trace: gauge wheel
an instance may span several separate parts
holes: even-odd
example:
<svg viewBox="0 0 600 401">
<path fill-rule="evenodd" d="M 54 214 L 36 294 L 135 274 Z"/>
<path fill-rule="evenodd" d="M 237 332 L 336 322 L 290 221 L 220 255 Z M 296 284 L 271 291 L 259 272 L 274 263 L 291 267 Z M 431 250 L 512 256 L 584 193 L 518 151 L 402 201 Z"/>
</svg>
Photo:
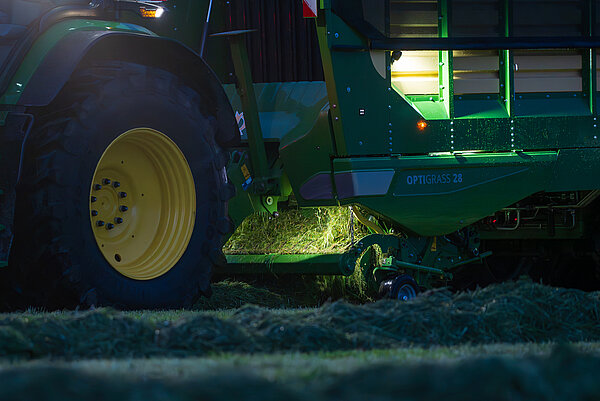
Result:
<svg viewBox="0 0 600 401">
<path fill-rule="evenodd" d="M 416 297 L 420 291 L 419 287 L 417 283 L 412 276 L 404 274 L 405 275 L 400 275 L 394 278 L 391 285 L 390 297 L 393 299 L 399 299 L 397 300 L 407 301 L 416 298 Z"/>
<path fill-rule="evenodd" d="M 233 194 L 232 186 L 227 181 L 225 166 L 228 156 L 215 140 L 216 118 L 208 112 L 211 100 L 194 91 L 174 75 L 161 69 L 126 62 L 102 62 L 88 65 L 77 71 L 52 105 L 38 113 L 35 127 L 28 140 L 15 220 L 15 246 L 10 262 L 15 267 L 22 290 L 32 303 L 51 308 L 98 305 L 109 305 L 121 308 L 175 308 L 191 306 L 201 294 L 210 295 L 211 269 L 223 258 L 220 250 L 223 235 L 231 231 L 231 222 L 227 217 L 227 201 Z"/>
<path fill-rule="evenodd" d="M 380 297 L 388 298 L 406 301 L 416 298 L 420 291 L 420 289 L 417 283 L 412 276 L 405 274 L 384 279 L 380 284 L 379 293 Z"/>
</svg>

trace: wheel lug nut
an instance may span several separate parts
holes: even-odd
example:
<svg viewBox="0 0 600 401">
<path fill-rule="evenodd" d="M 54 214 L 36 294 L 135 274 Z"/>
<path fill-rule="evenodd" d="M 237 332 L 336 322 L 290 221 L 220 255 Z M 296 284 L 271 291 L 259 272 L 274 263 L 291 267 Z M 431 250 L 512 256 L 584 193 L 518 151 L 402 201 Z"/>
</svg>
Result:
<svg viewBox="0 0 600 401">
<path fill-rule="evenodd" d="M 116 181 L 114 182 L 113 183 L 113 187 L 116 188 L 120 187 L 120 182 Z"/>
<path fill-rule="evenodd" d="M 96 222 L 96 225 L 99 227 L 105 226 L 103 225 L 105 224 L 104 221 L 100 220 Z"/>
<path fill-rule="evenodd" d="M 123 223 L 123 219 L 120 217 L 116 217 L 114 220 L 116 224 L 120 224 Z"/>
<path fill-rule="evenodd" d="M 94 190 L 99 190 L 103 187 L 99 184 L 95 184 L 94 186 Z"/>
<path fill-rule="evenodd" d="M 119 194 L 120 198 L 124 198 L 127 197 L 127 193 L 125 192 L 119 192 Z"/>
<path fill-rule="evenodd" d="M 102 181 L 104 185 L 109 185 L 111 182 L 111 180 L 107 178 L 104 178 L 103 181 Z"/>
<path fill-rule="evenodd" d="M 121 212 L 126 212 L 128 209 L 128 207 L 123 205 L 124 206 L 120 206 L 120 208 L 119 208 Z"/>
<path fill-rule="evenodd" d="M 95 196 L 91 196 L 91 202 L 96 202 L 97 198 Z"/>
<path fill-rule="evenodd" d="M 114 224 L 110 223 L 109 222 L 106 226 L 107 229 L 110 230 L 114 228 Z"/>
<path fill-rule="evenodd" d="M 98 211 L 94 210 L 92 210 L 91 213 L 92 216 L 96 216 L 98 215 Z"/>
</svg>

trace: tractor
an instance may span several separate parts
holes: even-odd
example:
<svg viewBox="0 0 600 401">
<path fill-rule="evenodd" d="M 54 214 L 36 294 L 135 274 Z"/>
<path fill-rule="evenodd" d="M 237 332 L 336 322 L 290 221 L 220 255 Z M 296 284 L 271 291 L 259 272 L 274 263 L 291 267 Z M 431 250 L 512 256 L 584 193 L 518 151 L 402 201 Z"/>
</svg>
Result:
<svg viewBox="0 0 600 401">
<path fill-rule="evenodd" d="M 183 0 L 161 1 L 105 0 L 2 0 L 0 7 L 0 190 L 0 255 L 3 291 L 23 304 L 53 308 L 99 305 L 141 309 L 190 307 L 200 295 L 210 296 L 211 274 L 353 274 L 358 268 L 382 296 L 410 300 L 423 289 L 451 284 L 467 270 L 470 278 L 496 261 L 509 261 L 508 278 L 527 272 L 533 260 L 546 262 L 549 270 L 565 269 L 558 261 L 581 257 L 598 266 L 600 177 L 598 53 L 600 46 L 600 4 L 594 0 L 553 1 L 519 0 Z M 311 255 L 223 255 L 222 243 L 247 216 L 258 211 L 275 216 L 284 208 L 352 206 L 355 217 L 372 231 L 344 253 Z M 568 272 L 587 280 L 574 266 Z"/>
</svg>

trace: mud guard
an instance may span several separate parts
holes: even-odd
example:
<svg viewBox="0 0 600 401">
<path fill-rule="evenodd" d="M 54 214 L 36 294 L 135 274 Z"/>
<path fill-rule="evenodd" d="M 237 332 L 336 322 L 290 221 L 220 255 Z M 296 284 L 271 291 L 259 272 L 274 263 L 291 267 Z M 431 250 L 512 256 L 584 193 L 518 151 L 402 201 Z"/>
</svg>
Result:
<svg viewBox="0 0 600 401">
<path fill-rule="evenodd" d="M 0 197 L 0 267 L 7 264 L 12 240 L 12 227 L 14 223 L 14 203 L 23 147 L 27 139 L 27 132 L 33 124 L 33 115 L 24 112 L 31 107 L 41 107 L 49 105 L 59 93 L 81 63 L 89 59 L 104 60 L 119 60 L 142 64 L 164 69 L 178 76 L 188 85 L 199 93 L 207 94 L 211 101 L 206 103 L 211 114 L 217 116 L 217 127 L 216 140 L 224 149 L 240 145 L 240 134 L 231 105 L 223 88 L 216 75 L 201 57 L 192 50 L 175 40 L 140 34 L 110 31 L 74 31 L 66 36 L 50 50 L 30 79 L 16 105 L 7 107 L 4 126 L 0 126 L 2 148 L 6 150 L 4 158 L 4 173 L 0 175 L 0 188 L 3 192 Z"/>
<path fill-rule="evenodd" d="M 207 103 L 217 117 L 218 130 L 216 137 L 219 144 L 226 148 L 238 145 L 240 141 L 239 132 L 233 111 L 222 85 L 213 71 L 199 55 L 181 43 L 171 39 L 132 33 L 109 31 L 76 31 L 68 35 L 52 48 L 31 78 L 17 104 L 28 107 L 48 105 L 57 95 L 80 63 L 88 59 L 107 60 L 119 60 L 142 64 L 164 69 L 178 76 L 188 85 L 199 93 L 207 94 L 211 101 Z"/>
</svg>

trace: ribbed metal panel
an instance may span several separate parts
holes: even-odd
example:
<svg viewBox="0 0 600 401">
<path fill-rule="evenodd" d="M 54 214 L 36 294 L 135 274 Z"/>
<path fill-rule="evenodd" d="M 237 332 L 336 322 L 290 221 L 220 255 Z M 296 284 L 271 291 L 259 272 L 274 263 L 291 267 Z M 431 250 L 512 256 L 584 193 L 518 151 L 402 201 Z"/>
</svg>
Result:
<svg viewBox="0 0 600 401">
<path fill-rule="evenodd" d="M 302 2 L 298 0 L 231 0 L 226 3 L 226 14 L 228 29 L 232 30 L 241 29 L 254 29 L 258 31 L 247 35 L 247 41 L 248 49 L 254 82 L 320 81 L 324 79 L 322 65 L 318 45 L 314 20 L 310 19 L 304 19 L 302 13 Z"/>
<path fill-rule="evenodd" d="M 438 37 L 438 7 L 437 0 L 390 0 L 390 37 Z"/>
</svg>

